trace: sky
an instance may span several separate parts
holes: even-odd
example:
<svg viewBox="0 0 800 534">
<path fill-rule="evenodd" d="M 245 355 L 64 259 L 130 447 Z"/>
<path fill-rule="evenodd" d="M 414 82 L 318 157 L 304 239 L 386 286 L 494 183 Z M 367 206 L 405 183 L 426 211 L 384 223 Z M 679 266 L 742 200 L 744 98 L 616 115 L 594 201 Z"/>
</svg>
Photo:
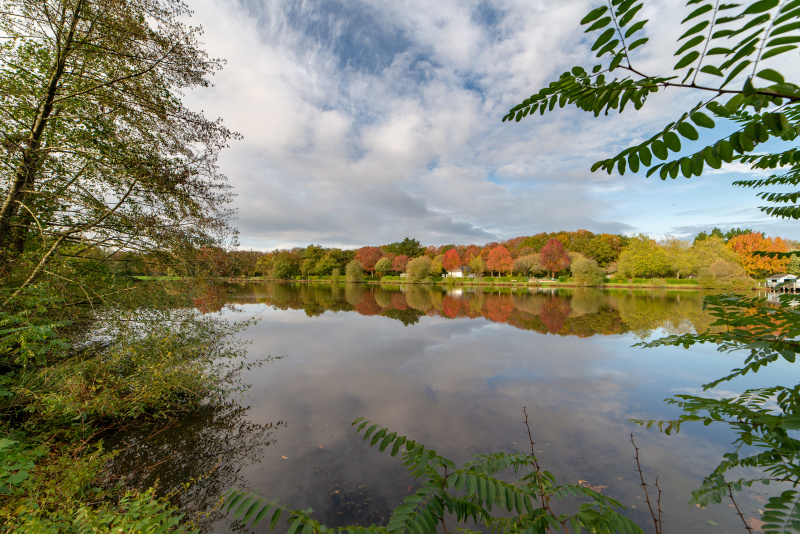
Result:
<svg viewBox="0 0 800 534">
<path fill-rule="evenodd" d="M 243 135 L 221 154 L 218 164 L 234 189 L 241 249 L 269 250 L 314 244 L 346 248 L 385 244 L 411 237 L 426 245 L 485 243 L 548 231 L 571 230 L 692 238 L 697 232 L 714 228 L 746 227 L 792 239 L 800 239 L 800 225 L 763 216 L 755 192 L 730 185 L 733 181 L 756 176 L 749 168 L 735 163 L 698 178 L 668 180 L 590 171 L 591 165 L 653 135 L 703 98 L 689 91 L 665 91 L 650 97 L 642 110 L 601 117 L 568 108 L 506 124 L 500 121 L 508 110 L 577 64 L 589 68 L 597 62 L 590 50 L 593 38 L 584 34 L 578 22 L 598 2 L 522 0 L 186 0 L 194 13 L 188 24 L 204 27 L 202 38 L 209 56 L 225 58 L 227 66 L 211 78 L 214 87 L 194 90 L 185 96 L 186 104 Z M 682 1 L 649 2 L 641 12 L 650 42 L 632 53 L 633 66 L 647 73 L 663 73 L 676 62 L 672 55 L 685 11 Z M 689 149 L 716 138 L 705 135 Z"/>
</svg>

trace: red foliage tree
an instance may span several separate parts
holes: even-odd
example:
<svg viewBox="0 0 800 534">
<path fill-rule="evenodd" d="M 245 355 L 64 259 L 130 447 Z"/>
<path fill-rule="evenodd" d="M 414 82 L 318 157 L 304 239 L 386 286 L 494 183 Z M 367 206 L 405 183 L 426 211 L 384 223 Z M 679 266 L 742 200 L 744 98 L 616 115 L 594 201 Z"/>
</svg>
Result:
<svg viewBox="0 0 800 534">
<path fill-rule="evenodd" d="M 498 245 L 489 252 L 486 262 L 486 268 L 491 271 L 498 271 L 498 273 L 507 272 L 511 271 L 513 264 L 513 260 L 507 249 L 503 245 Z"/>
<path fill-rule="evenodd" d="M 540 258 L 542 266 L 550 272 L 551 278 L 554 276 L 554 273 L 567 268 L 570 264 L 570 258 L 564 250 L 563 243 L 558 239 L 552 237 L 540 251 Z"/>
<path fill-rule="evenodd" d="M 442 260 L 442 264 L 445 269 L 449 272 L 453 271 L 459 268 L 462 264 L 462 260 L 458 252 L 455 248 L 450 248 L 444 255 Z"/>
<path fill-rule="evenodd" d="M 408 262 L 409 264 L 410 258 L 405 255 L 400 255 L 395 257 L 392 264 L 392 270 L 396 272 L 405 272 Z"/>
<path fill-rule="evenodd" d="M 364 269 L 374 274 L 376 262 L 383 257 L 383 253 L 379 248 L 367 246 L 361 248 L 356 251 L 355 258 L 357 260 L 363 265 Z"/>
</svg>

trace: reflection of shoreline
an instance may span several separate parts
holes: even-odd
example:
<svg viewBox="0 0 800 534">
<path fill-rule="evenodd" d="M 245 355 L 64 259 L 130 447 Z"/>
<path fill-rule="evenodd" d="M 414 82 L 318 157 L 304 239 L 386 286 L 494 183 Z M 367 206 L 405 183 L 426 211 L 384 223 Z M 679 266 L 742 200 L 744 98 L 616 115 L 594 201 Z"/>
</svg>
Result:
<svg viewBox="0 0 800 534">
<path fill-rule="evenodd" d="M 167 498 L 200 527 L 200 532 L 209 532 L 214 522 L 225 518 L 217 508 L 219 497 L 232 487 L 241 486 L 248 481 L 240 475 L 241 467 L 261 462 L 266 446 L 274 445 L 276 441 L 272 434 L 275 429 L 286 426 L 284 422 L 264 425 L 248 421 L 245 417 L 248 409 L 233 403 L 206 407 L 178 421 L 172 420 L 127 433 L 109 437 L 105 441 L 106 448 L 120 450 L 109 467 L 110 478 L 125 479 L 127 485 L 140 488 L 157 487 L 159 496 Z"/>
<path fill-rule="evenodd" d="M 401 321 L 406 327 L 415 324 L 424 316 L 438 316 L 450 319 L 483 319 L 545 334 L 584 337 L 632 333 L 641 338 L 648 337 L 655 329 L 662 329 L 671 334 L 706 331 L 712 318 L 701 309 L 702 295 L 697 293 L 618 291 L 604 291 L 592 289 L 565 290 L 556 288 L 530 289 L 421 286 L 386 286 L 355 284 L 338 285 L 326 284 L 311 284 L 250 283 L 232 285 L 228 304 L 265 304 L 278 309 L 304 310 L 310 318 L 328 312 L 354 312 L 366 316 L 381 316 Z"/>
</svg>

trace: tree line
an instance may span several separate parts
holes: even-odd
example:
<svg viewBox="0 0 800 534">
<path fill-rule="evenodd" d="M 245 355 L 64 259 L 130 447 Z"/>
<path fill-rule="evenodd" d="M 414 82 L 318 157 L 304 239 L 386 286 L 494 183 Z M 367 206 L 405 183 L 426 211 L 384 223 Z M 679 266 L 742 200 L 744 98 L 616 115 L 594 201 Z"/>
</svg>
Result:
<svg viewBox="0 0 800 534">
<path fill-rule="evenodd" d="M 363 247 L 351 250 L 314 245 L 265 252 L 241 250 L 227 250 L 219 246 L 200 247 L 185 263 L 177 264 L 173 260 L 164 261 L 156 254 L 145 255 L 132 252 L 117 252 L 109 266 L 115 274 L 154 276 L 179 276 L 262 277 L 276 279 L 349 276 L 351 280 L 358 280 L 365 275 L 379 277 L 402 274 L 415 281 L 459 271 L 476 276 L 552 277 L 565 275 L 584 285 L 599 285 L 607 278 L 699 278 L 704 285 L 748 285 L 752 280 L 781 272 L 800 275 L 800 256 L 778 258 L 762 256 L 759 252 L 787 252 L 798 248 L 794 241 L 765 235 L 751 229 L 734 228 L 726 232 L 715 228 L 708 232 L 700 232 L 691 243 L 671 236 L 657 240 L 643 234 L 632 236 L 593 233 L 585 230 L 544 233 L 485 244 L 422 246 L 418 240 L 410 238 L 384 245 Z"/>
</svg>

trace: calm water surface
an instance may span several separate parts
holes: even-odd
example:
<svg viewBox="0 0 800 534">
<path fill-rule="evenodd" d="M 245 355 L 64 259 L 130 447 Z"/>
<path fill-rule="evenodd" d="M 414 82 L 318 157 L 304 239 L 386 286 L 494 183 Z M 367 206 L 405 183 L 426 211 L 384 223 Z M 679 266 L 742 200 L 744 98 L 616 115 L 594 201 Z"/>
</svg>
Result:
<svg viewBox="0 0 800 534">
<path fill-rule="evenodd" d="M 671 418 L 679 412 L 661 401 L 670 395 L 698 392 L 701 385 L 740 364 L 741 356 L 719 354 L 711 347 L 641 349 L 632 344 L 672 333 L 705 330 L 712 320 L 702 310 L 699 292 L 502 289 L 498 290 L 416 287 L 402 290 L 396 286 L 243 284 L 235 286 L 222 313 L 234 320 L 257 317 L 261 320 L 240 335 L 249 342 L 249 362 L 268 357 L 278 358 L 243 371 L 242 380 L 252 386 L 234 403 L 149 432 L 125 437 L 128 446 L 117 463 L 120 472 L 146 473 L 144 482 L 158 480 L 165 491 L 191 479 L 199 480 L 177 499 L 189 512 L 212 508 L 218 496 L 232 486 L 258 490 L 263 496 L 315 511 L 316 518 L 329 525 L 384 523 L 403 497 L 418 487 L 396 459 L 371 447 L 354 434 L 351 422 L 360 415 L 423 443 L 459 463 L 478 453 L 530 450 L 522 409 L 527 406 L 539 461 L 562 482 L 587 484 L 629 505 L 629 515 L 648 531 L 653 531 L 641 490 L 630 436 L 633 432 L 648 483 L 659 477 L 665 533 L 744 530 L 728 502 L 705 510 L 686 505 L 691 493 L 730 447 L 732 436 L 720 427 L 687 426 L 677 435 L 665 436 L 629 423 L 630 418 Z M 795 371 L 787 364 L 777 364 L 746 382 L 729 385 L 731 389 L 779 383 Z M 767 496 L 763 487 L 740 496 L 738 503 L 747 517 L 757 516 Z M 239 532 L 237 523 L 213 514 L 205 525 L 208 532 Z M 223 303 L 217 293 L 197 305 L 216 311 Z"/>
</svg>

